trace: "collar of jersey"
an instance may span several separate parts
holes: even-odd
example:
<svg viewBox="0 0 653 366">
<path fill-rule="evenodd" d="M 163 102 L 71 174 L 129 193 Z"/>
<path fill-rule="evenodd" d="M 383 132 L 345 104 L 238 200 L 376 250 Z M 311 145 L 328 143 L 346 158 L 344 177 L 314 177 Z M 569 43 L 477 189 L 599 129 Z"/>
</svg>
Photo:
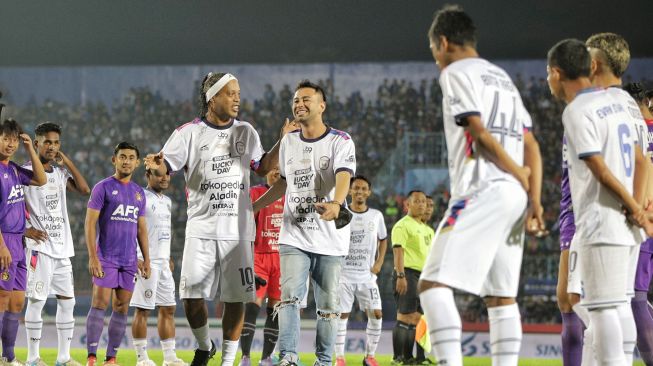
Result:
<svg viewBox="0 0 653 366">
<path fill-rule="evenodd" d="M 587 87 L 589 88 L 585 88 L 578 91 L 577 95 L 599 91 L 602 89 L 598 87 Z"/>
<path fill-rule="evenodd" d="M 331 132 L 331 128 L 330 126 L 325 124 L 326 126 L 326 131 L 320 136 L 316 138 L 311 139 L 307 138 L 304 137 L 302 132 L 300 130 L 300 138 L 302 141 L 311 143 L 316 142 L 322 139 L 326 136 Z"/>
<path fill-rule="evenodd" d="M 218 126 L 214 124 L 203 119 L 202 120 L 208 127 L 219 130 L 223 130 L 228 129 L 233 126 L 234 122 L 234 121 L 233 117 L 228 124 L 223 126 Z"/>
</svg>

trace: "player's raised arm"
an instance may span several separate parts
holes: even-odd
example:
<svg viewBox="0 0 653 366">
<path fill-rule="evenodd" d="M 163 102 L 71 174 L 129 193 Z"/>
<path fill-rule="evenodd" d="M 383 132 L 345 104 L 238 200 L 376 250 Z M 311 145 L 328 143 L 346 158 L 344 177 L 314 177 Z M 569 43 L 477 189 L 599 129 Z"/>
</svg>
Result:
<svg viewBox="0 0 653 366">
<path fill-rule="evenodd" d="M 262 158 L 258 167 L 255 171 L 256 174 L 262 177 L 264 176 L 272 169 L 278 164 L 279 158 L 279 152 L 281 141 L 286 134 L 295 130 L 300 129 L 298 125 L 294 120 L 290 121 L 287 117 L 286 119 L 280 133 L 280 137 L 271 150 L 266 153 Z"/>
<path fill-rule="evenodd" d="M 529 186 L 530 168 L 517 165 L 513 159 L 509 156 L 501 145 L 489 132 L 484 126 L 484 124 L 479 115 L 471 115 L 464 118 L 465 122 L 463 122 L 467 132 L 469 132 L 474 141 L 481 149 L 481 151 L 486 158 L 493 162 L 496 166 L 510 174 L 518 181 L 527 192 L 529 192 Z"/>
<path fill-rule="evenodd" d="M 276 182 L 257 200 L 253 204 L 253 210 L 255 213 L 266 207 L 274 202 L 283 196 L 286 190 L 287 186 L 286 180 L 283 177 Z"/>
<path fill-rule="evenodd" d="M 67 185 L 67 190 L 76 192 L 80 194 L 85 196 L 90 194 L 91 190 L 87 182 L 76 166 L 70 158 L 63 153 L 64 152 L 59 151 L 58 154 L 59 159 L 57 159 L 70 173 L 72 177 L 68 180 Z"/>
<path fill-rule="evenodd" d="M 43 186 L 47 181 L 47 179 L 43 165 L 38 155 L 33 146 L 32 141 L 28 134 L 22 133 L 20 137 L 32 163 L 32 169 L 33 175 L 30 182 L 30 185 L 37 186 Z"/>
<path fill-rule="evenodd" d="M 85 235 L 87 248 L 89 256 L 89 271 L 92 276 L 99 278 L 103 278 L 103 270 L 98 257 L 96 245 L 97 231 L 96 226 L 99 219 L 100 211 L 95 209 L 87 208 L 85 223 Z"/>
</svg>

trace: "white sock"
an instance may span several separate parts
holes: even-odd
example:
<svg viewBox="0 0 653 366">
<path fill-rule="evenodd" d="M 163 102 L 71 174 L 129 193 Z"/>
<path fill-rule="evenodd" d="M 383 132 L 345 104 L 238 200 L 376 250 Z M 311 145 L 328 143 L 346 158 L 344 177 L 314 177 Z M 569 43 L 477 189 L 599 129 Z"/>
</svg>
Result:
<svg viewBox="0 0 653 366">
<path fill-rule="evenodd" d="M 148 360 L 149 360 L 149 357 L 147 353 L 147 339 L 138 339 L 134 338 L 133 340 L 133 344 L 136 351 L 137 358 L 137 362 Z"/>
<path fill-rule="evenodd" d="M 593 346 L 598 364 L 603 365 L 625 365 L 626 362 L 623 350 L 623 336 L 618 312 L 616 308 L 612 307 L 590 311 L 590 324 L 592 325 L 593 341 Z"/>
<path fill-rule="evenodd" d="M 572 307 L 574 311 L 582 321 L 586 328 L 584 332 L 583 338 L 582 357 L 581 366 L 595 366 L 596 362 L 593 344 L 593 333 L 592 328 L 590 322 L 590 316 L 589 312 L 585 306 L 582 306 L 579 302 Z"/>
<path fill-rule="evenodd" d="M 222 344 L 222 361 L 221 366 L 233 366 L 236 356 L 238 350 L 239 340 L 234 341 L 228 340 L 224 340 Z"/>
<path fill-rule="evenodd" d="M 493 307 L 488 308 L 488 312 L 490 327 L 490 337 L 492 360 L 492 365 L 496 366 L 511 365 L 517 366 L 522 336 L 522 332 L 519 309 L 517 304 Z"/>
<path fill-rule="evenodd" d="M 420 294 L 420 300 L 429 326 L 430 338 L 434 355 L 440 364 L 451 366 L 462 366 L 461 337 L 461 321 L 460 316 L 456 308 L 453 292 L 450 288 L 442 287 L 428 289 Z"/>
<path fill-rule="evenodd" d="M 376 351 L 381 334 L 382 330 L 382 319 L 377 319 L 369 317 L 368 319 L 366 331 L 367 339 L 366 352 L 368 356 L 374 356 Z"/>
<path fill-rule="evenodd" d="M 209 351 L 211 350 L 211 340 L 209 334 L 209 328 L 208 324 L 206 324 L 199 328 L 194 328 L 196 329 L 191 328 L 191 330 L 196 339 L 198 343 L 198 347 L 200 350 Z"/>
<path fill-rule="evenodd" d="M 68 361 L 71 359 L 70 350 L 75 324 L 74 312 L 75 302 L 75 298 L 69 299 L 57 299 L 57 310 L 55 319 L 56 323 L 58 339 L 58 348 L 57 361 L 63 363 Z"/>
<path fill-rule="evenodd" d="M 338 325 L 337 334 L 335 342 L 335 353 L 337 358 L 344 357 L 345 349 L 346 336 L 347 330 L 348 319 L 338 319 Z"/>
<path fill-rule="evenodd" d="M 175 361 L 177 358 L 175 350 L 176 346 L 176 342 L 174 337 L 169 339 L 163 340 L 160 341 L 161 346 L 164 356 L 164 361 L 169 362 Z"/>
<path fill-rule="evenodd" d="M 617 309 L 622 329 L 623 339 L 624 354 L 626 358 L 627 365 L 633 365 L 633 356 L 637 338 L 637 333 L 636 326 L 632 311 L 630 300 L 628 303 L 618 306 Z"/>
<path fill-rule="evenodd" d="M 585 329 L 584 333 L 582 353 L 582 357 L 581 366 L 597 366 L 593 344 L 594 339 L 592 327 L 590 326 Z"/>
<path fill-rule="evenodd" d="M 33 361 L 41 357 L 39 352 L 42 329 L 42 311 L 45 304 L 45 300 L 28 299 L 28 303 L 25 315 L 25 325 L 27 337 L 28 352 L 27 357 L 27 361 Z"/>
</svg>

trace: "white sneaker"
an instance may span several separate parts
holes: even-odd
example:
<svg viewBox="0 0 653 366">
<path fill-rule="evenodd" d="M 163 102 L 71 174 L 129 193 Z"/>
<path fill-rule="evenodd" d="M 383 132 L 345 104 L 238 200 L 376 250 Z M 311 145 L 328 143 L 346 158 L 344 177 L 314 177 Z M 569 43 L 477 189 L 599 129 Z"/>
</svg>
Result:
<svg viewBox="0 0 653 366">
<path fill-rule="evenodd" d="M 32 361 L 26 361 L 25 365 L 30 366 L 48 366 L 46 363 L 39 358 L 36 359 Z"/>
<path fill-rule="evenodd" d="M 148 360 L 144 360 L 137 362 L 136 366 L 157 366 L 155 362 L 153 360 L 149 359 Z"/>
<path fill-rule="evenodd" d="M 176 359 L 172 361 L 164 361 L 162 365 L 163 366 L 188 366 L 190 365 L 186 362 L 180 359 Z"/>
<path fill-rule="evenodd" d="M 13 359 L 15 360 L 9 361 L 5 358 L 2 359 L 4 366 L 25 366 L 26 364 L 16 358 Z"/>
</svg>

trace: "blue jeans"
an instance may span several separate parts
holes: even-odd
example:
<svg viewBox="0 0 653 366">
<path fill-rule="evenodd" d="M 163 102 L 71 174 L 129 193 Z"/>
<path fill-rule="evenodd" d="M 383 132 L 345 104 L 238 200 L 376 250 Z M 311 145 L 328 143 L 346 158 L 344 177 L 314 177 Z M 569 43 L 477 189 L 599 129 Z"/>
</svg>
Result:
<svg viewBox="0 0 653 366">
<path fill-rule="evenodd" d="M 279 248 L 281 272 L 281 300 L 276 306 L 275 310 L 279 318 L 279 341 L 280 357 L 296 363 L 298 359 L 297 348 L 300 331 L 300 303 L 307 293 L 307 280 L 310 275 L 313 284 L 317 310 L 316 346 L 317 365 L 331 365 L 337 330 L 337 322 L 340 316 L 338 290 L 343 257 L 322 255 L 303 251 L 293 246 L 281 244 Z"/>
</svg>

